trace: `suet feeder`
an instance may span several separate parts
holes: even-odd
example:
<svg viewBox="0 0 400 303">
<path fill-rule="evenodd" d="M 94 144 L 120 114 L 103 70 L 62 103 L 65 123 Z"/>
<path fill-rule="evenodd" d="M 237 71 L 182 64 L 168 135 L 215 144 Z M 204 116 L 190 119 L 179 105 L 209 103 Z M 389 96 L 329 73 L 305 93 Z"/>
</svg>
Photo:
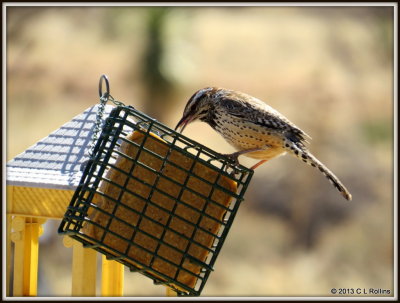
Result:
<svg viewBox="0 0 400 303">
<path fill-rule="evenodd" d="M 70 176 L 70 185 L 75 191 L 62 219 L 59 229 L 59 234 L 68 235 L 82 243 L 84 247 L 97 250 L 109 260 L 114 260 L 126 266 L 132 271 L 139 272 L 153 280 L 155 284 L 162 284 L 172 289 L 180 295 L 200 295 L 203 289 L 229 231 L 252 176 L 253 171 L 196 142 L 173 130 L 134 108 L 118 102 L 116 107 L 104 106 L 106 101 L 110 100 L 108 81 L 107 90 L 103 95 L 100 87 L 101 105 L 106 117 L 98 137 L 94 140 L 88 156 L 88 147 L 93 129 L 86 129 L 82 127 L 78 136 L 63 147 L 71 156 L 65 167 L 74 168 L 77 173 Z M 79 150 L 80 158 L 73 152 L 76 145 L 85 146 Z M 100 82 L 107 79 L 103 76 Z"/>
</svg>

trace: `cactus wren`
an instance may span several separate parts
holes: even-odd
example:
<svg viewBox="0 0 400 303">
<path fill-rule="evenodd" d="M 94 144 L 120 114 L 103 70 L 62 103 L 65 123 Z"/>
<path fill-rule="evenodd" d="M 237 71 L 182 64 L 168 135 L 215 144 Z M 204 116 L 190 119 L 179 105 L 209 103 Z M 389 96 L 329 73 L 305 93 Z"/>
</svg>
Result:
<svg viewBox="0 0 400 303">
<path fill-rule="evenodd" d="M 188 101 L 184 110 L 183 116 L 176 126 L 175 131 L 179 128 L 181 133 L 188 124 L 196 120 L 200 120 L 207 123 L 238 151 L 227 156 L 237 162 L 240 155 L 245 155 L 252 158 L 261 160 L 250 169 L 254 169 L 272 158 L 288 153 L 298 158 L 304 162 L 318 169 L 347 200 L 352 200 L 352 195 L 332 172 L 307 150 L 305 143 L 307 143 L 306 137 L 310 138 L 307 134 L 274 109 L 258 99 L 249 95 L 239 92 L 221 88 L 209 87 L 197 91 Z"/>
</svg>

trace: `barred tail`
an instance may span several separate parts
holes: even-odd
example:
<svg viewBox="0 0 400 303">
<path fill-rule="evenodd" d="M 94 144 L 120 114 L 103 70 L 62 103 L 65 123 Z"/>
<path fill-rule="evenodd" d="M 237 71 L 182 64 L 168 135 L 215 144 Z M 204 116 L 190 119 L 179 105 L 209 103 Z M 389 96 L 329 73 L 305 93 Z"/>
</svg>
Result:
<svg viewBox="0 0 400 303">
<path fill-rule="evenodd" d="M 323 164 L 314 156 L 308 151 L 304 149 L 301 149 L 296 146 L 292 150 L 293 154 L 304 162 L 314 167 L 318 168 L 321 173 L 325 175 L 325 176 L 331 183 L 342 195 L 346 200 L 352 200 L 352 196 L 348 190 L 346 188 L 334 174 Z"/>
</svg>

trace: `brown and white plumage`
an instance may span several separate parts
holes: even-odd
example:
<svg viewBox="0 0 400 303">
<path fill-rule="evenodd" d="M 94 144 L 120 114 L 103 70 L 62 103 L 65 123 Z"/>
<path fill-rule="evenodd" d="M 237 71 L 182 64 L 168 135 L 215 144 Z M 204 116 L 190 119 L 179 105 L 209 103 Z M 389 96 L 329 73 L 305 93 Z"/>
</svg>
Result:
<svg viewBox="0 0 400 303">
<path fill-rule="evenodd" d="M 180 127 L 182 132 L 188 123 L 198 120 L 206 122 L 238 151 L 231 155 L 234 159 L 243 154 L 248 157 L 261 160 L 252 169 L 256 168 L 263 163 L 275 157 L 288 153 L 308 164 L 319 169 L 342 195 L 348 200 L 352 198 L 350 193 L 333 173 L 308 151 L 306 144 L 308 135 L 280 113 L 260 100 L 247 94 L 222 88 L 209 87 L 197 91 L 187 102 L 182 119 L 177 123 L 176 130 Z"/>
</svg>

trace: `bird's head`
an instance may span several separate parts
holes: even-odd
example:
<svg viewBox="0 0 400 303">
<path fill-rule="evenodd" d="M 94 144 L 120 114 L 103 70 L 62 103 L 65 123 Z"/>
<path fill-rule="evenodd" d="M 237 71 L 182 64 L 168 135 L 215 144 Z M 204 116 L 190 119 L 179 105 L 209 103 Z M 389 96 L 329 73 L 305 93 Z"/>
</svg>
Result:
<svg viewBox="0 0 400 303">
<path fill-rule="evenodd" d="M 188 124 L 196 120 L 207 121 L 210 114 L 210 110 L 212 109 L 212 97 L 216 90 L 217 89 L 212 87 L 208 87 L 199 90 L 189 99 L 185 107 L 182 117 L 174 129 L 177 130 L 180 128 L 179 132 L 183 132 L 183 131 Z"/>
</svg>

